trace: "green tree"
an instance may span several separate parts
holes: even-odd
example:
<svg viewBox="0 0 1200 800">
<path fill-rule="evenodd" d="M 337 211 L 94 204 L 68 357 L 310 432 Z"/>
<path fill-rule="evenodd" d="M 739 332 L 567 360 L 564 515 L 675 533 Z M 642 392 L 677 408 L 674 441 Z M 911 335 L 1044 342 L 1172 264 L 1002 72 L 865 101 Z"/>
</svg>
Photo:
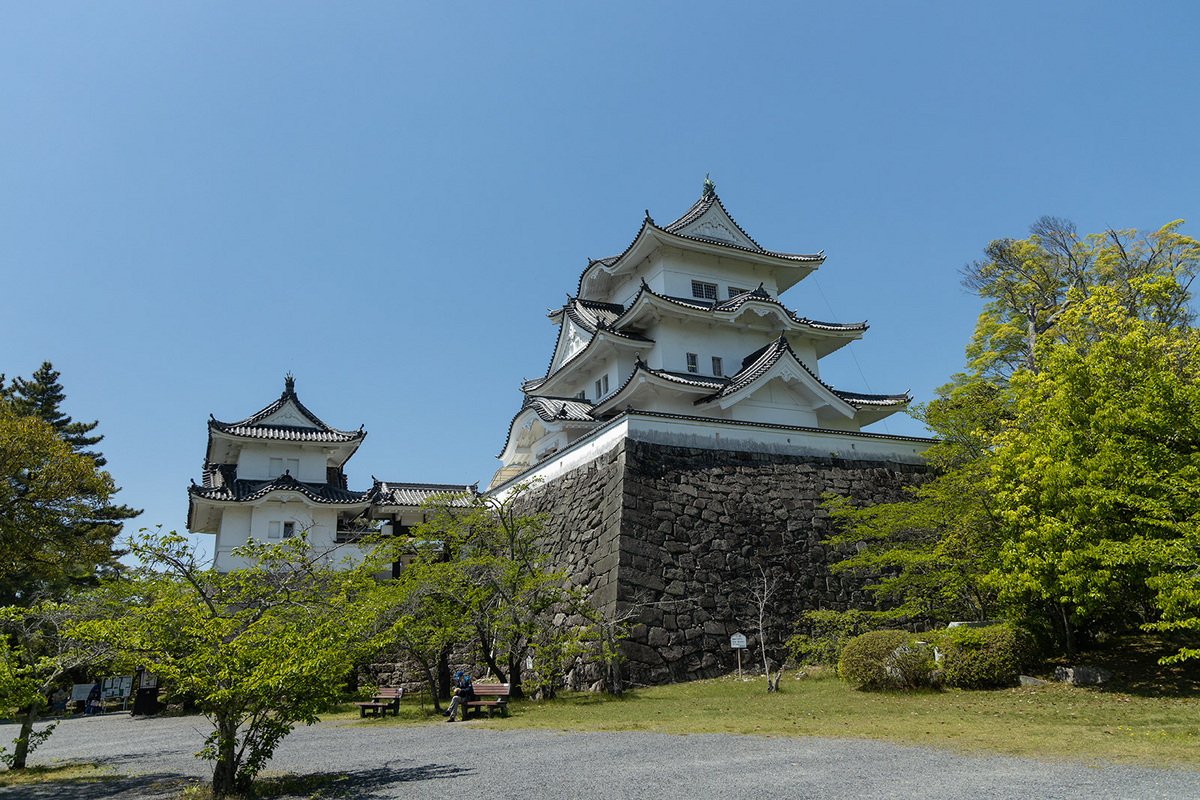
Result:
<svg viewBox="0 0 1200 800">
<path fill-rule="evenodd" d="M 0 602 L 13 602 L 20 596 L 28 597 L 39 594 L 63 595 L 69 586 L 84 584 L 94 585 L 100 576 L 112 574 L 120 568 L 118 560 L 123 553 L 113 545 L 121 531 L 123 522 L 139 515 L 141 511 L 125 505 L 115 505 L 107 501 L 120 489 L 111 487 L 102 502 L 93 503 L 88 516 L 63 519 L 62 541 L 74 539 L 80 543 L 79 555 L 60 562 L 58 567 L 47 570 L 41 562 L 31 562 L 23 573 L 10 576 L 10 583 L 0 586 Z M 99 469 L 107 465 L 103 454 L 93 449 L 104 437 L 93 433 L 99 421 L 77 422 L 60 410 L 66 396 L 59 380 L 60 374 L 50 362 L 44 362 L 28 379 L 16 378 L 7 387 L 0 375 L 0 402 L 7 402 L 18 416 L 36 417 L 47 423 L 75 453 L 90 458 Z M 107 540 L 107 548 L 99 547 Z"/>
<path fill-rule="evenodd" d="M 581 591 L 564 588 L 566 573 L 553 569 L 540 540 L 543 517 L 520 512 L 525 485 L 514 489 L 503 501 L 476 496 L 467 504 L 438 501 L 428 507 L 427 520 L 413 531 L 419 541 L 437 542 L 437 550 L 427 549 L 417 558 L 439 558 L 454 566 L 454 585 L 470 588 L 458 594 L 474 632 L 482 660 L 500 681 L 510 683 L 513 697 L 523 697 L 523 673 L 528 658 L 533 657 L 532 676 L 542 676 L 537 687 L 544 696 L 552 694 L 564 660 L 579 652 L 576 643 L 587 636 L 592 613 Z"/>
<path fill-rule="evenodd" d="M 115 489 L 109 474 L 99 469 L 92 458 L 76 453 L 49 424 L 36 417 L 18 415 L 11 404 L 0 401 L 0 599 L 7 604 L 32 602 L 49 586 L 60 586 L 64 577 L 74 577 L 111 557 L 111 538 L 86 524 L 105 506 Z"/>
<path fill-rule="evenodd" d="M 75 451 L 93 458 L 99 467 L 105 466 L 105 460 L 101 453 L 84 450 L 97 444 L 103 439 L 102 435 L 90 435 L 98 425 L 98 420 L 87 423 L 73 421 L 71 417 L 63 413 L 60 407 L 66 396 L 59 381 L 60 374 L 50 362 L 44 362 L 28 379 L 14 378 L 11 386 L 4 387 L 0 375 L 0 397 L 4 397 L 12 403 L 17 413 L 23 416 L 36 416 L 51 425 Z"/>
<path fill-rule="evenodd" d="M 1088 626 L 1158 623 L 1164 616 L 1179 628 L 1195 627 L 1200 599 L 1186 591 L 1194 584 L 1200 553 L 1197 525 L 1200 521 L 1200 336 L 1196 331 L 1130 317 L 1118 289 L 1102 288 L 1075 304 L 1063 317 L 1060 341 L 1039 345 L 1040 371 L 1014 374 L 1009 390 L 1013 400 L 1013 420 L 995 438 L 988 482 L 1001 525 L 1003 544 L 992 577 L 1003 601 L 1021 608 L 1045 608 L 1057 625 L 1069 652 L 1074 648 L 1074 631 Z"/>
<path fill-rule="evenodd" d="M 274 545 L 255 541 L 235 551 L 256 566 L 223 574 L 203 566 L 184 536 L 145 531 L 131 541 L 131 550 L 144 564 L 129 578 L 110 583 L 108 591 L 122 595 L 126 611 L 114 620 L 81 624 L 79 635 L 114 644 L 183 693 L 193 696 L 213 727 L 199 756 L 213 762 L 213 793 L 219 797 L 250 790 L 252 781 L 296 723 L 310 724 L 337 699 L 347 673 L 361 656 L 378 646 L 373 637 L 372 595 L 378 585 L 365 567 L 340 569 L 322 553 L 315 553 L 302 535 Z"/>
<path fill-rule="evenodd" d="M 445 559 L 438 542 L 394 538 L 378 541 L 370 558 L 371 567 L 378 571 L 405 556 L 412 557 L 399 577 L 380 586 L 373 602 L 378 642 L 383 650 L 403 657 L 419 669 L 427 681 L 435 711 L 441 711 L 440 699 L 448 695 L 450 688 L 448 659 L 453 647 L 471 638 L 471 611 L 477 601 L 478 590 L 467 582 L 465 573 L 456 562 Z"/>
<path fill-rule="evenodd" d="M 1189 499 L 1197 493 L 1190 468 L 1193 421 L 1190 285 L 1200 264 L 1200 243 L 1179 233 L 1179 221 L 1147 234 L 1113 230 L 1080 238 L 1070 222 L 1044 217 L 1032 226 L 1030 239 L 992 241 L 984 259 L 964 267 L 964 283 L 986 301 L 968 350 L 968 370 L 940 389 L 936 400 L 914 411 L 940 439 L 927 453 L 935 474 L 904 502 L 857 510 L 833 499 L 829 502 L 844 531 L 833 541 L 858 547 L 838 568 L 871 570 L 880 576 L 872 588 L 890 615 L 942 620 L 949 616 L 989 617 L 994 609 L 1053 621 L 1061 644 L 1070 651 L 1080 628 L 1138 622 L 1180 632 L 1196 629 L 1197 552 Z"/>
<path fill-rule="evenodd" d="M 939 434 L 939 441 L 926 452 L 927 463 L 934 471 L 934 478 L 908 490 L 907 501 L 856 507 L 844 498 L 829 494 L 823 501 L 842 531 L 829 539 L 835 545 L 856 545 L 851 555 L 832 566 L 833 571 L 862 570 L 877 577 L 869 587 L 882 608 L 870 613 L 879 622 L 913 618 L 942 623 L 955 619 L 986 620 L 996 609 L 996 591 L 988 578 L 999 546 L 998 523 L 988 484 L 992 441 L 1010 416 L 1006 399 L 995 385 L 983 382 L 968 382 L 942 388 L 943 396 L 910 412 Z"/>
<path fill-rule="evenodd" d="M 961 271 L 964 286 L 986 301 L 967 349 L 969 378 L 1002 383 L 1016 370 L 1037 371 L 1036 351 L 1039 340 L 1052 333 L 1069 303 L 1086 300 L 1094 288 L 1106 288 L 1109 297 L 1128 317 L 1178 327 L 1191 323 L 1190 286 L 1200 266 L 1200 242 L 1177 231 L 1184 221 L 1176 220 L 1153 232 L 1108 229 L 1104 233 L 1080 237 L 1072 221 L 1043 215 L 1030 228 L 1031 237 L 1023 240 L 1003 239 L 992 241 L 984 250 L 985 258 L 967 264 Z"/>
<path fill-rule="evenodd" d="M 18 718 L 20 726 L 13 753 L 2 756 L 11 769 L 25 769 L 29 754 L 52 732 L 54 724 L 35 734 L 33 727 L 39 711 L 44 707 L 46 696 L 69 670 L 110 661 L 116 651 L 109 643 L 82 639 L 74 634 L 76 627 L 85 620 L 107 619 L 120 610 L 107 605 L 99 595 L 83 594 L 62 602 L 42 599 L 31 607 L 7 607 L 0 609 L 0 628 L 6 637 L 0 644 L 0 707 Z"/>
</svg>

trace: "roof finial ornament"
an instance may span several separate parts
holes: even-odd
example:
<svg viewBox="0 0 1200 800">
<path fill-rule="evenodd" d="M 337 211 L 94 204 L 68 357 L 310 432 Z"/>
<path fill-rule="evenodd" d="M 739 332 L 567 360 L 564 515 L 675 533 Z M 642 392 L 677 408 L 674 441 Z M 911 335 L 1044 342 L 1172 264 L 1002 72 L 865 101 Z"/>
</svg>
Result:
<svg viewBox="0 0 1200 800">
<path fill-rule="evenodd" d="M 285 374 L 285 393 L 291 394 L 294 393 L 295 379 L 290 371 Z"/>
<path fill-rule="evenodd" d="M 709 177 L 709 173 L 706 174 L 703 186 L 702 198 L 705 199 L 715 196 L 715 186 Z"/>
</svg>

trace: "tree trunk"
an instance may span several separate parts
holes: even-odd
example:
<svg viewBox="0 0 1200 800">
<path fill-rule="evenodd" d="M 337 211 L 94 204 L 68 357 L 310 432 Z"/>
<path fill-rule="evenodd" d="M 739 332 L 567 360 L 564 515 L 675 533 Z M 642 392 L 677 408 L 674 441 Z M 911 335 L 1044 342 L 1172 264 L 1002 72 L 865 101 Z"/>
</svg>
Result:
<svg viewBox="0 0 1200 800">
<path fill-rule="evenodd" d="M 433 671 L 422 661 L 422 670 L 425 674 L 429 686 L 431 691 L 432 701 L 436 713 L 441 713 L 441 710 L 438 693 L 438 683 Z"/>
<path fill-rule="evenodd" d="M 437 677 L 438 685 L 437 689 L 441 698 L 448 699 L 451 697 L 452 679 L 451 673 L 448 661 L 451 648 L 448 644 L 439 654 L 437 664 Z"/>
<path fill-rule="evenodd" d="M 218 736 L 217 747 L 218 756 L 214 766 L 213 779 L 213 795 L 218 798 L 226 796 L 236 791 L 237 766 L 236 757 L 236 722 L 218 716 L 216 730 Z"/>
<path fill-rule="evenodd" d="M 1061 603 L 1057 605 L 1061 617 L 1064 634 L 1064 644 L 1067 655 L 1072 656 L 1075 654 L 1075 639 L 1071 624 L 1065 607 Z"/>
<path fill-rule="evenodd" d="M 490 641 L 485 630 L 481 627 L 477 627 L 477 631 L 478 635 L 482 658 L 497 678 L 500 683 L 505 683 L 509 682 L 505 675 L 505 671 L 501 670 L 493 654 Z"/>
<path fill-rule="evenodd" d="M 32 704 L 25 709 L 22 709 L 21 725 L 14 752 L 12 770 L 25 769 L 29 750 L 30 737 L 33 731 L 33 724 L 36 712 L 36 704 Z"/>
<path fill-rule="evenodd" d="M 522 686 L 522 666 L 519 662 L 519 658 L 510 654 L 509 663 L 509 671 L 510 697 L 519 699 L 524 697 Z"/>
</svg>

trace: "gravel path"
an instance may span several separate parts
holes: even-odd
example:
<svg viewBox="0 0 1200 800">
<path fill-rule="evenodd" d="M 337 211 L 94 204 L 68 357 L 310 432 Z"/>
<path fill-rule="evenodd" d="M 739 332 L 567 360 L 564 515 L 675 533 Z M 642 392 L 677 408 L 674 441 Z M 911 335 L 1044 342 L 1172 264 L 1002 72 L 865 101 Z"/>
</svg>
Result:
<svg viewBox="0 0 1200 800">
<path fill-rule="evenodd" d="M 270 772 L 346 774 L 325 790 L 355 800 L 370 798 L 454 798 L 488 800 L 503 797 L 555 800 L 596 797 L 647 800 L 658 798 L 818 798 L 825 800 L 872 798 L 995 798 L 999 799 L 1200 798 L 1200 772 L 1115 766 L 1101 768 L 1004 757 L 973 757 L 862 740 L 766 738 L 713 734 L 687 736 L 645 733 L 566 733 L 550 731 L 495 731 L 482 722 L 418 726 L 361 726 L 330 722 L 299 728 L 281 744 L 269 766 Z M 107 782 L 0 788 L 0 798 L 111 800 L 170 796 L 186 780 L 211 777 L 208 764 L 192 757 L 206 734 L 204 718 L 138 718 L 115 714 L 64 721 L 31 761 L 35 765 L 61 760 L 90 760 L 110 765 L 126 777 Z M 11 741 L 17 729 L 0 725 L 0 741 Z"/>
</svg>

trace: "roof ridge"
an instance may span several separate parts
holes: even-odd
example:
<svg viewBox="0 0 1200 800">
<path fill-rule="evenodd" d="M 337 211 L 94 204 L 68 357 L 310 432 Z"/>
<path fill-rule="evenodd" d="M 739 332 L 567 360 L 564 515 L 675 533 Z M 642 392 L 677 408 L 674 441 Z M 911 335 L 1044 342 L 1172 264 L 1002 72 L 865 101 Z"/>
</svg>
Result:
<svg viewBox="0 0 1200 800">
<path fill-rule="evenodd" d="M 318 429 L 324 432 L 353 437 L 365 435 L 361 425 L 359 431 L 348 431 L 334 428 L 325 423 L 300 401 L 294 387 L 294 378 L 289 374 L 285 381 L 285 389 L 278 399 L 249 417 L 235 422 L 223 422 L 210 415 L 210 426 L 215 423 L 218 427 L 224 429 L 236 427 L 276 428 L 286 430 L 305 430 L 302 426 L 271 423 L 263 424 L 263 420 L 282 409 L 289 400 L 294 403 L 298 411 L 303 415 Z"/>
</svg>

